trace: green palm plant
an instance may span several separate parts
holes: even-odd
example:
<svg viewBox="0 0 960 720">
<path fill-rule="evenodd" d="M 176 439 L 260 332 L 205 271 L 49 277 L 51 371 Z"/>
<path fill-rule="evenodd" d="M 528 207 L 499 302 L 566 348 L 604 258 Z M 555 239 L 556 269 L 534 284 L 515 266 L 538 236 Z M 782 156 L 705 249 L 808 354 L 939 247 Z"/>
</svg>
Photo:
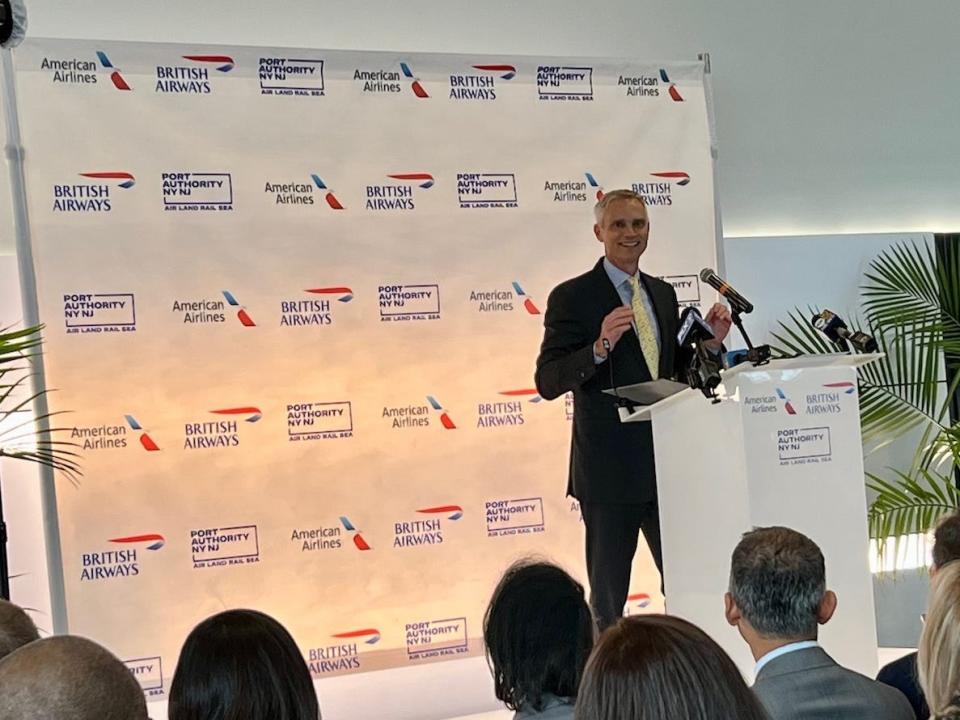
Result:
<svg viewBox="0 0 960 720">
<path fill-rule="evenodd" d="M 28 387 L 33 374 L 30 365 L 39 359 L 42 325 L 16 330 L 8 328 L 0 330 L 0 458 L 5 457 L 34 462 L 61 472 L 72 482 L 76 483 L 81 473 L 75 443 L 54 439 L 64 428 L 47 427 L 55 413 L 45 413 L 35 416 L 31 412 L 34 402 L 44 395 L 45 391 L 31 392 Z"/>
<path fill-rule="evenodd" d="M 909 432 L 917 432 L 920 438 L 908 468 L 889 468 L 890 476 L 867 473 L 867 485 L 875 494 L 868 511 L 869 531 L 882 553 L 886 539 L 927 532 L 939 517 L 960 508 L 960 493 L 957 486 L 957 469 L 960 465 L 960 424 L 950 421 L 950 403 L 960 381 L 960 372 L 946 372 L 944 358 L 960 358 L 960 250 L 949 245 L 938 253 L 926 245 L 907 242 L 890 247 L 871 262 L 860 290 L 864 311 L 863 330 L 876 338 L 884 358 L 860 368 L 860 409 L 865 454 L 869 454 Z M 797 308 L 773 335 L 779 344 L 773 351 L 781 356 L 837 351 L 807 320 L 818 309 L 810 308 L 806 316 Z"/>
<path fill-rule="evenodd" d="M 42 343 L 41 332 L 42 326 L 13 330 L 9 328 L 0 329 L 0 459 L 5 457 L 37 463 L 65 475 L 75 485 L 81 473 L 78 461 L 79 456 L 74 450 L 75 442 L 54 440 L 56 433 L 66 428 L 49 428 L 51 418 L 57 413 L 42 412 L 35 416 L 32 411 L 35 401 L 42 399 L 46 391 L 30 391 L 30 381 L 35 374 L 30 367 L 38 360 Z M 0 501 L 0 597 L 10 599 L 10 590 L 6 547 L 7 537 L 2 506 Z"/>
</svg>

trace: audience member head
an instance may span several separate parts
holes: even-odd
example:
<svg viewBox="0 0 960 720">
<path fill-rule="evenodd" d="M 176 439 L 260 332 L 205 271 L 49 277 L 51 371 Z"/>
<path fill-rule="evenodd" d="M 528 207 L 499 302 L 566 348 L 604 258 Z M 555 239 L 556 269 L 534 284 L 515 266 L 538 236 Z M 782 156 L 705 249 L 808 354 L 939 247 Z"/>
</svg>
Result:
<svg viewBox="0 0 960 720">
<path fill-rule="evenodd" d="M 724 597 L 727 621 L 737 627 L 757 658 L 776 647 L 792 642 L 817 639 L 818 624 L 824 624 L 832 617 L 837 605 L 836 594 L 826 589 L 824 557 L 818 546 L 807 536 L 786 527 L 765 527 L 746 532 L 732 554 L 729 590 Z"/>
<path fill-rule="evenodd" d="M 662 615 L 643 615 L 622 619 L 602 635 L 586 666 L 575 710 L 575 720 L 659 720 L 678 718 L 689 720 L 767 720 L 767 714 L 747 686 L 737 668 L 721 647 L 699 628 L 680 618 Z"/>
<path fill-rule="evenodd" d="M 546 694 L 562 698 L 574 698 L 577 694 L 581 675 L 593 644 L 594 623 L 584 596 L 583 587 L 559 567 L 545 562 L 521 561 L 508 568 L 495 590 L 484 617 L 484 638 L 487 657 L 494 677 L 496 697 L 513 710 L 525 709 L 541 711 Z"/>
<path fill-rule="evenodd" d="M 960 718 L 960 562 L 951 562 L 938 567 L 938 571 L 932 582 L 932 589 L 929 607 L 921 637 L 917 661 L 919 681 L 933 718 Z"/>
<path fill-rule="evenodd" d="M 15 650 L 29 643 L 39 639 L 39 635 L 36 626 L 26 612 L 18 606 L 0 598 L 0 660 Z"/>
<path fill-rule="evenodd" d="M 292 637 L 280 623 L 267 615 L 253 610 L 229 610 L 206 619 L 196 626 L 185 640 L 170 688 L 168 711 L 169 720 L 318 720 L 320 715 L 316 693 L 306 664 Z"/>
<path fill-rule="evenodd" d="M 147 720 L 147 710 L 143 693 L 136 679 L 124 664 L 104 648 L 89 640 L 74 636 L 55 636 L 27 644 L 0 661 L 0 720 Z"/>
<path fill-rule="evenodd" d="M 960 559 L 960 512 L 955 512 L 942 518 L 938 523 L 934 531 L 934 541 L 932 553 L 933 559 L 933 564 L 931 568 L 931 574 L 935 574 L 938 569 L 955 560 Z"/>
</svg>

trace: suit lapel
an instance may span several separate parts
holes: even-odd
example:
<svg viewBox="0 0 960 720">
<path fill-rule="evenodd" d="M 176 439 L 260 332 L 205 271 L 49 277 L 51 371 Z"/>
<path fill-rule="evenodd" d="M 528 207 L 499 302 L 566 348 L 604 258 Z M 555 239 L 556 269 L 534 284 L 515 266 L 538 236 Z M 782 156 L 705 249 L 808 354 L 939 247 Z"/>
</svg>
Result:
<svg viewBox="0 0 960 720">
<path fill-rule="evenodd" d="M 602 318 L 614 309 L 622 304 L 619 294 L 608 276 L 603 264 L 603 258 L 601 258 L 595 266 L 593 273 L 598 292 L 597 296 L 601 304 Z"/>
</svg>

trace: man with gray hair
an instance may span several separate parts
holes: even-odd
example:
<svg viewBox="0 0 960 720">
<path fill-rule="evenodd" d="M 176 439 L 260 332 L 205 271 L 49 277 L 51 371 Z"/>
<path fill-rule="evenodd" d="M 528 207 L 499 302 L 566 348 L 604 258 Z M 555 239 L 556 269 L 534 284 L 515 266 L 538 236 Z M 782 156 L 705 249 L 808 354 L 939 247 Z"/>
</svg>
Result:
<svg viewBox="0 0 960 720">
<path fill-rule="evenodd" d="M 38 631 L 33 621 L 21 607 L 0 598 L 0 660 L 22 646 L 39 639 Z"/>
<path fill-rule="evenodd" d="M 549 401 L 570 392 L 574 397 L 571 448 L 567 493 L 579 501 L 586 532 L 586 562 L 591 590 L 590 602 L 601 630 L 613 624 L 623 614 L 638 537 L 642 531 L 658 570 L 662 570 L 660 526 L 652 431 L 649 423 L 621 423 L 617 399 L 603 390 L 663 378 L 684 378 L 692 352 L 678 345 L 679 310 L 676 292 L 670 283 L 641 271 L 639 263 L 648 246 L 650 222 L 643 196 L 629 189 L 619 189 L 604 194 L 594 208 L 594 237 L 604 246 L 604 254 L 590 270 L 557 286 L 550 294 L 544 318 L 544 336 L 536 364 L 535 381 L 539 394 Z M 704 317 L 716 336 L 705 344 L 718 353 L 732 322 L 728 309 L 716 303 Z"/>
<path fill-rule="evenodd" d="M 826 587 L 824 556 L 818 546 L 807 536 L 786 527 L 764 527 L 746 533 L 732 554 L 729 590 L 725 595 L 725 614 L 729 623 L 737 627 L 757 662 L 753 690 L 774 720 L 912 720 L 914 716 L 911 706 L 901 692 L 838 665 L 817 643 L 818 626 L 829 621 L 837 608 L 837 596 Z"/>
<path fill-rule="evenodd" d="M 0 661 L 0 720 L 147 720 L 146 702 L 139 684 L 127 667 L 108 651 L 90 640 L 74 636 L 54 636 L 25 645 Z"/>
</svg>

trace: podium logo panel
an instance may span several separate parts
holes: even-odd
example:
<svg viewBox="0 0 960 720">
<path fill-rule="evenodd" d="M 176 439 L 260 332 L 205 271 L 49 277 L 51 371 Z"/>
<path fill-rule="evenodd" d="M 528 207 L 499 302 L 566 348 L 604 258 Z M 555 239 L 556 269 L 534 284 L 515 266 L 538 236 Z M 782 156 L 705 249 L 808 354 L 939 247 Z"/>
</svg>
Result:
<svg viewBox="0 0 960 720">
<path fill-rule="evenodd" d="M 832 448 L 830 432 L 830 427 L 822 427 L 798 428 L 785 428 L 777 431 L 777 443 L 778 455 L 781 465 L 792 465 L 812 463 L 828 462 L 832 460 Z"/>
</svg>

